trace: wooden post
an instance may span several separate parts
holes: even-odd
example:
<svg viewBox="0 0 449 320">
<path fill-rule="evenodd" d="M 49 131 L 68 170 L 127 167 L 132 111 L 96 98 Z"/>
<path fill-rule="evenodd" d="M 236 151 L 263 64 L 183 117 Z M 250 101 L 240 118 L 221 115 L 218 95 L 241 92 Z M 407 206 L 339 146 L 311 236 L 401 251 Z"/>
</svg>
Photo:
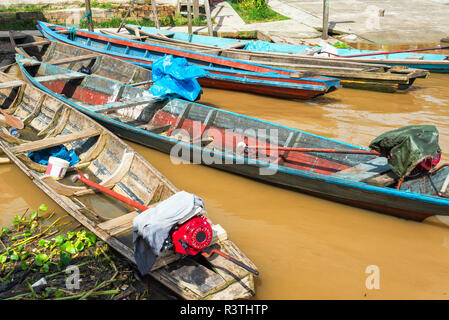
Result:
<svg viewBox="0 0 449 320">
<path fill-rule="evenodd" d="M 154 18 L 155 25 L 158 30 L 160 28 L 158 19 L 157 8 L 156 0 L 151 0 L 152 9 Z"/>
<path fill-rule="evenodd" d="M 328 33 L 329 15 L 329 0 L 323 0 L 323 24 L 322 39 L 327 40 L 328 38 Z"/>
<path fill-rule="evenodd" d="M 119 27 L 116 32 L 119 33 L 124 24 L 126 19 L 128 18 L 134 6 L 134 0 L 132 0 L 127 12 L 123 18 L 121 23 Z"/>
<path fill-rule="evenodd" d="M 199 17 L 199 0 L 193 0 L 193 15 L 194 19 L 198 19 Z"/>
<path fill-rule="evenodd" d="M 187 0 L 187 11 L 188 27 L 188 33 L 191 34 L 192 34 L 192 24 L 191 9 L 190 0 Z"/>
<path fill-rule="evenodd" d="M 88 14 L 88 16 L 86 16 L 87 22 L 88 30 L 92 32 L 94 31 L 93 23 L 92 10 L 91 12 L 90 0 L 85 0 L 86 14 Z"/>
<path fill-rule="evenodd" d="M 207 23 L 209 36 L 213 36 L 213 29 L 211 17 L 210 6 L 209 0 L 204 0 L 205 10 L 207 19 Z"/>
</svg>

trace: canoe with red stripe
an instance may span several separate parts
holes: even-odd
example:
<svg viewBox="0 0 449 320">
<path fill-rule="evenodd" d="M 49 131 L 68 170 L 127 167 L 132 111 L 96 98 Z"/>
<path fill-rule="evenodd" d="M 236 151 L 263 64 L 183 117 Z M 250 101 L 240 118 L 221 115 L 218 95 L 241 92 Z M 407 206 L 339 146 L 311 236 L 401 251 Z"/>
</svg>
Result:
<svg viewBox="0 0 449 320">
<path fill-rule="evenodd" d="M 306 73 L 293 72 L 289 70 L 269 67 L 238 60 L 225 58 L 162 46 L 148 44 L 123 38 L 85 31 L 77 29 L 73 35 L 69 32 L 68 28 L 47 23 L 39 22 L 38 27 L 44 36 L 51 40 L 58 41 L 118 58 L 149 69 L 155 60 L 168 54 L 178 57 L 185 57 L 190 63 L 200 66 L 211 74 L 198 80 L 201 85 L 224 89 L 241 91 L 291 99 L 308 99 L 334 91 L 340 86 L 338 79 L 320 76 L 313 76 Z"/>
</svg>

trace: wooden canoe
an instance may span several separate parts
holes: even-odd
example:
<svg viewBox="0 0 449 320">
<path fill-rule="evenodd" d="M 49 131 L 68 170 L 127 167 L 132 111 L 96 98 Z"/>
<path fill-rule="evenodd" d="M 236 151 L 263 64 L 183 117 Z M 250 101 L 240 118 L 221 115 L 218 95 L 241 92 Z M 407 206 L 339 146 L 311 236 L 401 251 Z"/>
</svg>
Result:
<svg viewBox="0 0 449 320">
<path fill-rule="evenodd" d="M 283 98 L 298 99 L 308 99 L 335 91 L 340 85 L 338 79 L 314 75 L 253 64 L 248 62 L 180 50 L 162 46 L 146 44 L 130 39 L 85 31 L 77 29 L 75 39 L 71 40 L 67 28 L 38 21 L 38 28 L 45 37 L 51 40 L 58 41 L 118 58 L 135 64 L 150 69 L 155 60 L 168 54 L 178 57 L 184 57 L 191 63 L 199 66 L 210 73 L 198 79 L 200 86 L 247 92 Z"/>
<path fill-rule="evenodd" d="M 302 55 L 272 52 L 250 51 L 239 48 L 233 48 L 230 44 L 214 46 L 209 44 L 205 41 L 189 42 L 172 38 L 175 32 L 160 30 L 157 32 L 151 28 L 143 27 L 139 29 L 132 25 L 124 25 L 130 34 L 138 33 L 149 36 L 144 42 L 160 45 L 166 45 L 185 50 L 200 52 L 217 54 L 221 57 L 243 60 L 279 68 L 284 68 L 297 71 L 311 71 L 326 76 L 334 77 L 340 79 L 343 87 L 386 91 L 401 90 L 406 90 L 419 78 L 427 78 L 428 72 L 424 70 L 415 69 L 404 67 L 392 67 L 382 62 L 376 64 L 334 59 L 324 59 Z M 238 41 L 233 39 L 224 39 L 228 40 Z"/>
<path fill-rule="evenodd" d="M 23 77 L 51 95 L 87 114 L 124 138 L 170 154 L 174 158 L 181 157 L 185 160 L 200 163 L 269 183 L 287 187 L 325 198 L 409 219 L 421 221 L 433 215 L 449 215 L 449 199 L 435 195 L 441 189 L 449 173 L 449 166 L 443 166 L 429 175 L 419 176 L 403 182 L 400 189 L 396 189 L 397 179 L 391 171 L 386 158 L 353 152 L 364 152 L 364 148 L 231 112 L 177 99 L 158 101 L 147 99 L 145 105 L 136 105 L 148 92 L 109 80 L 87 75 L 81 80 L 69 80 L 72 71 L 42 62 L 38 68 L 24 66 L 30 59 L 22 59 L 18 55 L 17 60 L 23 73 Z M 318 148 L 351 150 L 351 154 L 281 151 L 275 152 L 278 147 L 293 148 Z M 253 146 L 268 146 L 275 153 L 269 155 L 264 152 L 244 154 L 237 150 L 242 143 Z M 115 94 L 120 87 L 121 97 Z"/>
<path fill-rule="evenodd" d="M 80 183 L 73 183 L 70 177 L 75 173 L 75 168 L 89 174 L 89 178 L 100 184 L 147 206 L 152 206 L 174 194 L 178 189 L 141 156 L 112 133 L 90 118 L 55 98 L 29 84 L 13 84 L 16 80 L 5 73 L 0 74 L 0 104 L 10 114 L 24 121 L 26 127 L 19 131 L 19 138 L 10 135 L 7 126 L 0 127 L 0 149 L 40 188 L 82 225 L 93 232 L 130 261 L 135 264 L 132 241 L 132 219 L 139 214 L 135 209 L 115 199 L 87 188 Z M 254 282 L 253 275 L 219 256 L 211 257 L 208 261 L 199 256 L 185 256 L 167 250 L 160 255 L 154 266 L 150 275 L 184 299 L 235 299 L 248 298 L 254 295 Z M 46 166 L 33 162 L 28 156 L 27 152 L 43 149 L 61 144 L 76 152 L 80 159 L 78 164 L 69 169 L 64 179 L 57 181 L 45 174 Z M 253 267 L 253 263 L 227 238 L 226 231 L 215 223 L 213 243 L 209 248 L 217 248 Z"/>
</svg>

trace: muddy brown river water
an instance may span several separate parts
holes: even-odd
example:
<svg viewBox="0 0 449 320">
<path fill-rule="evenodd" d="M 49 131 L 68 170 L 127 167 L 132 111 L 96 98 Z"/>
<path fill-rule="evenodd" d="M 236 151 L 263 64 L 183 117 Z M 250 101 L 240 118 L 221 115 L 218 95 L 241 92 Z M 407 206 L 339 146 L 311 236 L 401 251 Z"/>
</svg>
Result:
<svg viewBox="0 0 449 320">
<path fill-rule="evenodd" d="M 199 165 L 187 164 L 173 165 L 168 155 L 131 143 L 134 148 L 139 152 L 179 188 L 196 194 L 203 198 L 210 217 L 226 229 L 230 238 L 259 266 L 260 274 L 256 283 L 257 299 L 447 299 L 449 295 L 449 227 L 427 222 L 419 223 L 405 220 L 324 200 Z M 290 101 L 204 88 L 203 103 L 358 145 L 368 146 L 371 140 L 385 131 L 411 124 L 435 124 L 440 131 L 440 144 L 444 155 L 443 162 L 449 161 L 449 75 L 431 74 L 430 79 L 419 79 L 409 92 L 395 94 L 343 89 L 310 101 Z M 22 214 L 26 208 L 35 208 L 44 202 L 56 211 L 63 212 L 22 173 L 12 165 L 1 165 L 0 170 L 0 223 L 7 226 L 15 214 Z M 379 289 L 366 288 L 367 267 L 375 265 L 379 271 Z"/>
</svg>

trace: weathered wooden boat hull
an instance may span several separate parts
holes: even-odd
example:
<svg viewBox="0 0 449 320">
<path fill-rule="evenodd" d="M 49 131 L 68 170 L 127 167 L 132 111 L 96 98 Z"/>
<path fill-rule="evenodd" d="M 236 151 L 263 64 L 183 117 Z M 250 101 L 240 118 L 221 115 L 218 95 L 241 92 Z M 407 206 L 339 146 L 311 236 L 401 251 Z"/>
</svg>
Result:
<svg viewBox="0 0 449 320">
<path fill-rule="evenodd" d="M 339 86 L 339 80 L 320 76 L 306 76 L 296 77 L 290 76 L 291 71 L 284 71 L 280 69 L 265 67 L 229 59 L 217 59 L 213 56 L 204 57 L 204 55 L 175 50 L 162 46 L 154 46 L 142 47 L 142 43 L 136 41 L 79 30 L 75 31 L 77 35 L 76 41 L 70 40 L 67 34 L 60 34 L 67 31 L 67 28 L 39 22 L 38 27 L 42 34 L 50 40 L 59 41 L 118 58 L 135 64 L 142 67 L 151 69 L 152 63 L 158 58 L 170 54 L 176 57 L 185 57 L 191 63 L 196 64 L 211 73 L 211 77 L 207 76 L 199 80 L 201 84 L 215 87 L 268 95 L 284 98 L 299 99 L 310 99 L 336 90 Z M 124 50 L 124 46 L 132 49 Z M 50 29 L 51 25 L 56 31 Z"/>
<path fill-rule="evenodd" d="M 70 167 L 65 178 L 57 181 L 45 174 L 46 166 L 33 162 L 27 155 L 28 151 L 40 150 L 52 146 L 63 144 L 69 149 L 74 149 L 82 161 L 74 167 L 89 174 L 90 178 L 107 187 L 147 206 L 152 205 L 172 195 L 179 190 L 143 158 L 113 134 L 85 115 L 29 84 L 19 84 L 6 74 L 0 73 L 0 104 L 10 114 L 22 120 L 26 126 L 20 133 L 20 138 L 12 137 L 5 127 L 0 127 L 0 149 L 42 190 L 79 222 L 120 253 L 131 262 L 135 263 L 131 240 L 132 218 L 138 215 L 134 208 L 125 205 L 117 200 L 97 194 L 84 186 L 71 182 L 70 175 L 76 172 Z M 251 297 L 255 292 L 253 276 L 245 270 L 221 259 L 211 258 L 210 263 L 214 270 L 207 267 L 196 257 L 187 257 L 165 250 L 157 260 L 150 275 L 183 298 L 188 299 L 238 299 Z M 251 261 L 227 238 L 226 233 L 219 225 L 213 225 L 214 239 L 210 248 L 217 248 L 255 268 Z"/>
<path fill-rule="evenodd" d="M 264 51 L 252 51 L 247 48 L 229 49 L 232 45 L 240 43 L 244 46 L 250 41 L 231 39 L 226 39 L 214 37 L 198 35 L 191 37 L 181 32 L 176 32 L 132 25 L 124 25 L 134 35 L 133 28 L 140 27 L 142 31 L 141 35 L 149 35 L 158 40 L 164 40 L 167 42 L 188 42 L 194 45 L 213 46 L 217 48 L 225 49 L 223 56 L 229 56 L 225 53 L 233 51 L 246 52 L 253 54 L 262 53 L 276 58 L 279 54 L 287 57 L 298 56 L 308 59 L 306 51 L 314 48 L 310 46 L 264 42 Z M 319 61 L 332 63 L 336 61 L 347 62 L 355 62 L 369 64 L 383 64 L 393 66 L 397 65 L 412 68 L 422 69 L 438 73 L 449 73 L 449 64 L 448 55 L 436 54 L 408 53 L 395 53 L 384 55 L 361 57 L 346 58 L 343 56 L 356 55 L 378 53 L 383 51 L 348 49 L 343 49 L 339 48 L 338 50 L 340 57 L 334 57 L 330 58 L 322 57 L 312 57 Z M 230 55 L 229 57 L 237 57 L 237 55 Z M 163 35 L 169 35 L 169 37 L 164 38 Z M 290 59 L 291 64 L 295 59 Z"/>
<path fill-rule="evenodd" d="M 381 186 L 379 181 L 357 179 L 355 174 L 344 177 L 338 175 L 345 170 L 368 163 L 374 159 L 386 159 L 363 155 L 312 154 L 289 152 L 285 152 L 277 156 L 276 160 L 242 155 L 235 152 L 238 142 L 246 139 L 255 145 L 267 145 L 290 147 L 305 146 L 319 148 L 350 149 L 361 149 L 359 147 L 234 113 L 176 99 L 161 101 L 147 105 L 152 115 L 145 121 L 152 125 L 169 125 L 169 133 L 157 133 L 142 129 L 134 123 L 130 126 L 128 112 L 126 108 L 123 114 L 101 106 L 101 102 L 89 101 L 78 102 L 78 98 L 65 98 L 58 94 L 58 87 L 52 83 L 41 83 L 22 66 L 24 77 L 49 93 L 92 117 L 124 138 L 169 154 L 231 172 L 273 184 L 293 188 L 300 191 L 341 202 L 409 219 L 420 221 L 432 215 L 449 215 L 449 199 L 435 196 L 426 176 L 421 177 L 404 182 L 399 190 L 394 187 L 394 179 Z M 90 77 L 77 84 L 65 83 L 67 87 L 74 86 L 80 91 L 99 87 L 98 94 L 108 96 L 109 88 L 117 85 L 108 80 Z M 449 172 L 449 167 L 445 166 L 433 173 L 431 178 L 438 191 Z M 43 74 L 57 74 L 68 71 L 54 66 L 42 64 L 39 71 Z M 172 132 L 181 129 L 193 136 L 201 135 L 201 142 L 178 136 Z M 142 93 L 136 88 L 127 88 L 122 103 Z M 230 134 L 231 139 L 214 138 L 217 132 Z M 276 145 L 271 142 L 270 130 L 276 130 Z M 203 143 L 205 135 L 212 138 Z M 391 172 L 387 165 L 386 173 Z M 104 112 L 95 112 L 103 108 Z M 111 111 L 105 115 L 106 109 Z"/>
<path fill-rule="evenodd" d="M 152 38 L 145 41 L 161 45 L 168 45 L 185 50 L 218 54 L 223 57 L 248 61 L 273 67 L 282 68 L 298 71 L 312 71 L 327 76 L 335 77 L 340 79 L 342 86 L 350 88 L 364 89 L 386 91 L 406 90 L 412 85 L 417 78 L 423 78 L 427 77 L 427 72 L 419 69 L 393 68 L 385 64 L 372 64 L 356 62 L 345 60 L 338 61 L 337 59 L 319 59 L 312 57 L 278 53 L 251 51 L 239 49 L 225 48 L 228 43 L 215 46 L 204 44 L 204 40 L 200 43 L 195 43 L 177 40 L 161 36 L 172 32 L 159 30 L 160 34 L 155 34 L 151 28 L 142 27 L 140 31 L 144 35 L 150 35 Z M 130 34 L 134 34 L 137 30 L 132 26 L 125 25 Z"/>
</svg>

